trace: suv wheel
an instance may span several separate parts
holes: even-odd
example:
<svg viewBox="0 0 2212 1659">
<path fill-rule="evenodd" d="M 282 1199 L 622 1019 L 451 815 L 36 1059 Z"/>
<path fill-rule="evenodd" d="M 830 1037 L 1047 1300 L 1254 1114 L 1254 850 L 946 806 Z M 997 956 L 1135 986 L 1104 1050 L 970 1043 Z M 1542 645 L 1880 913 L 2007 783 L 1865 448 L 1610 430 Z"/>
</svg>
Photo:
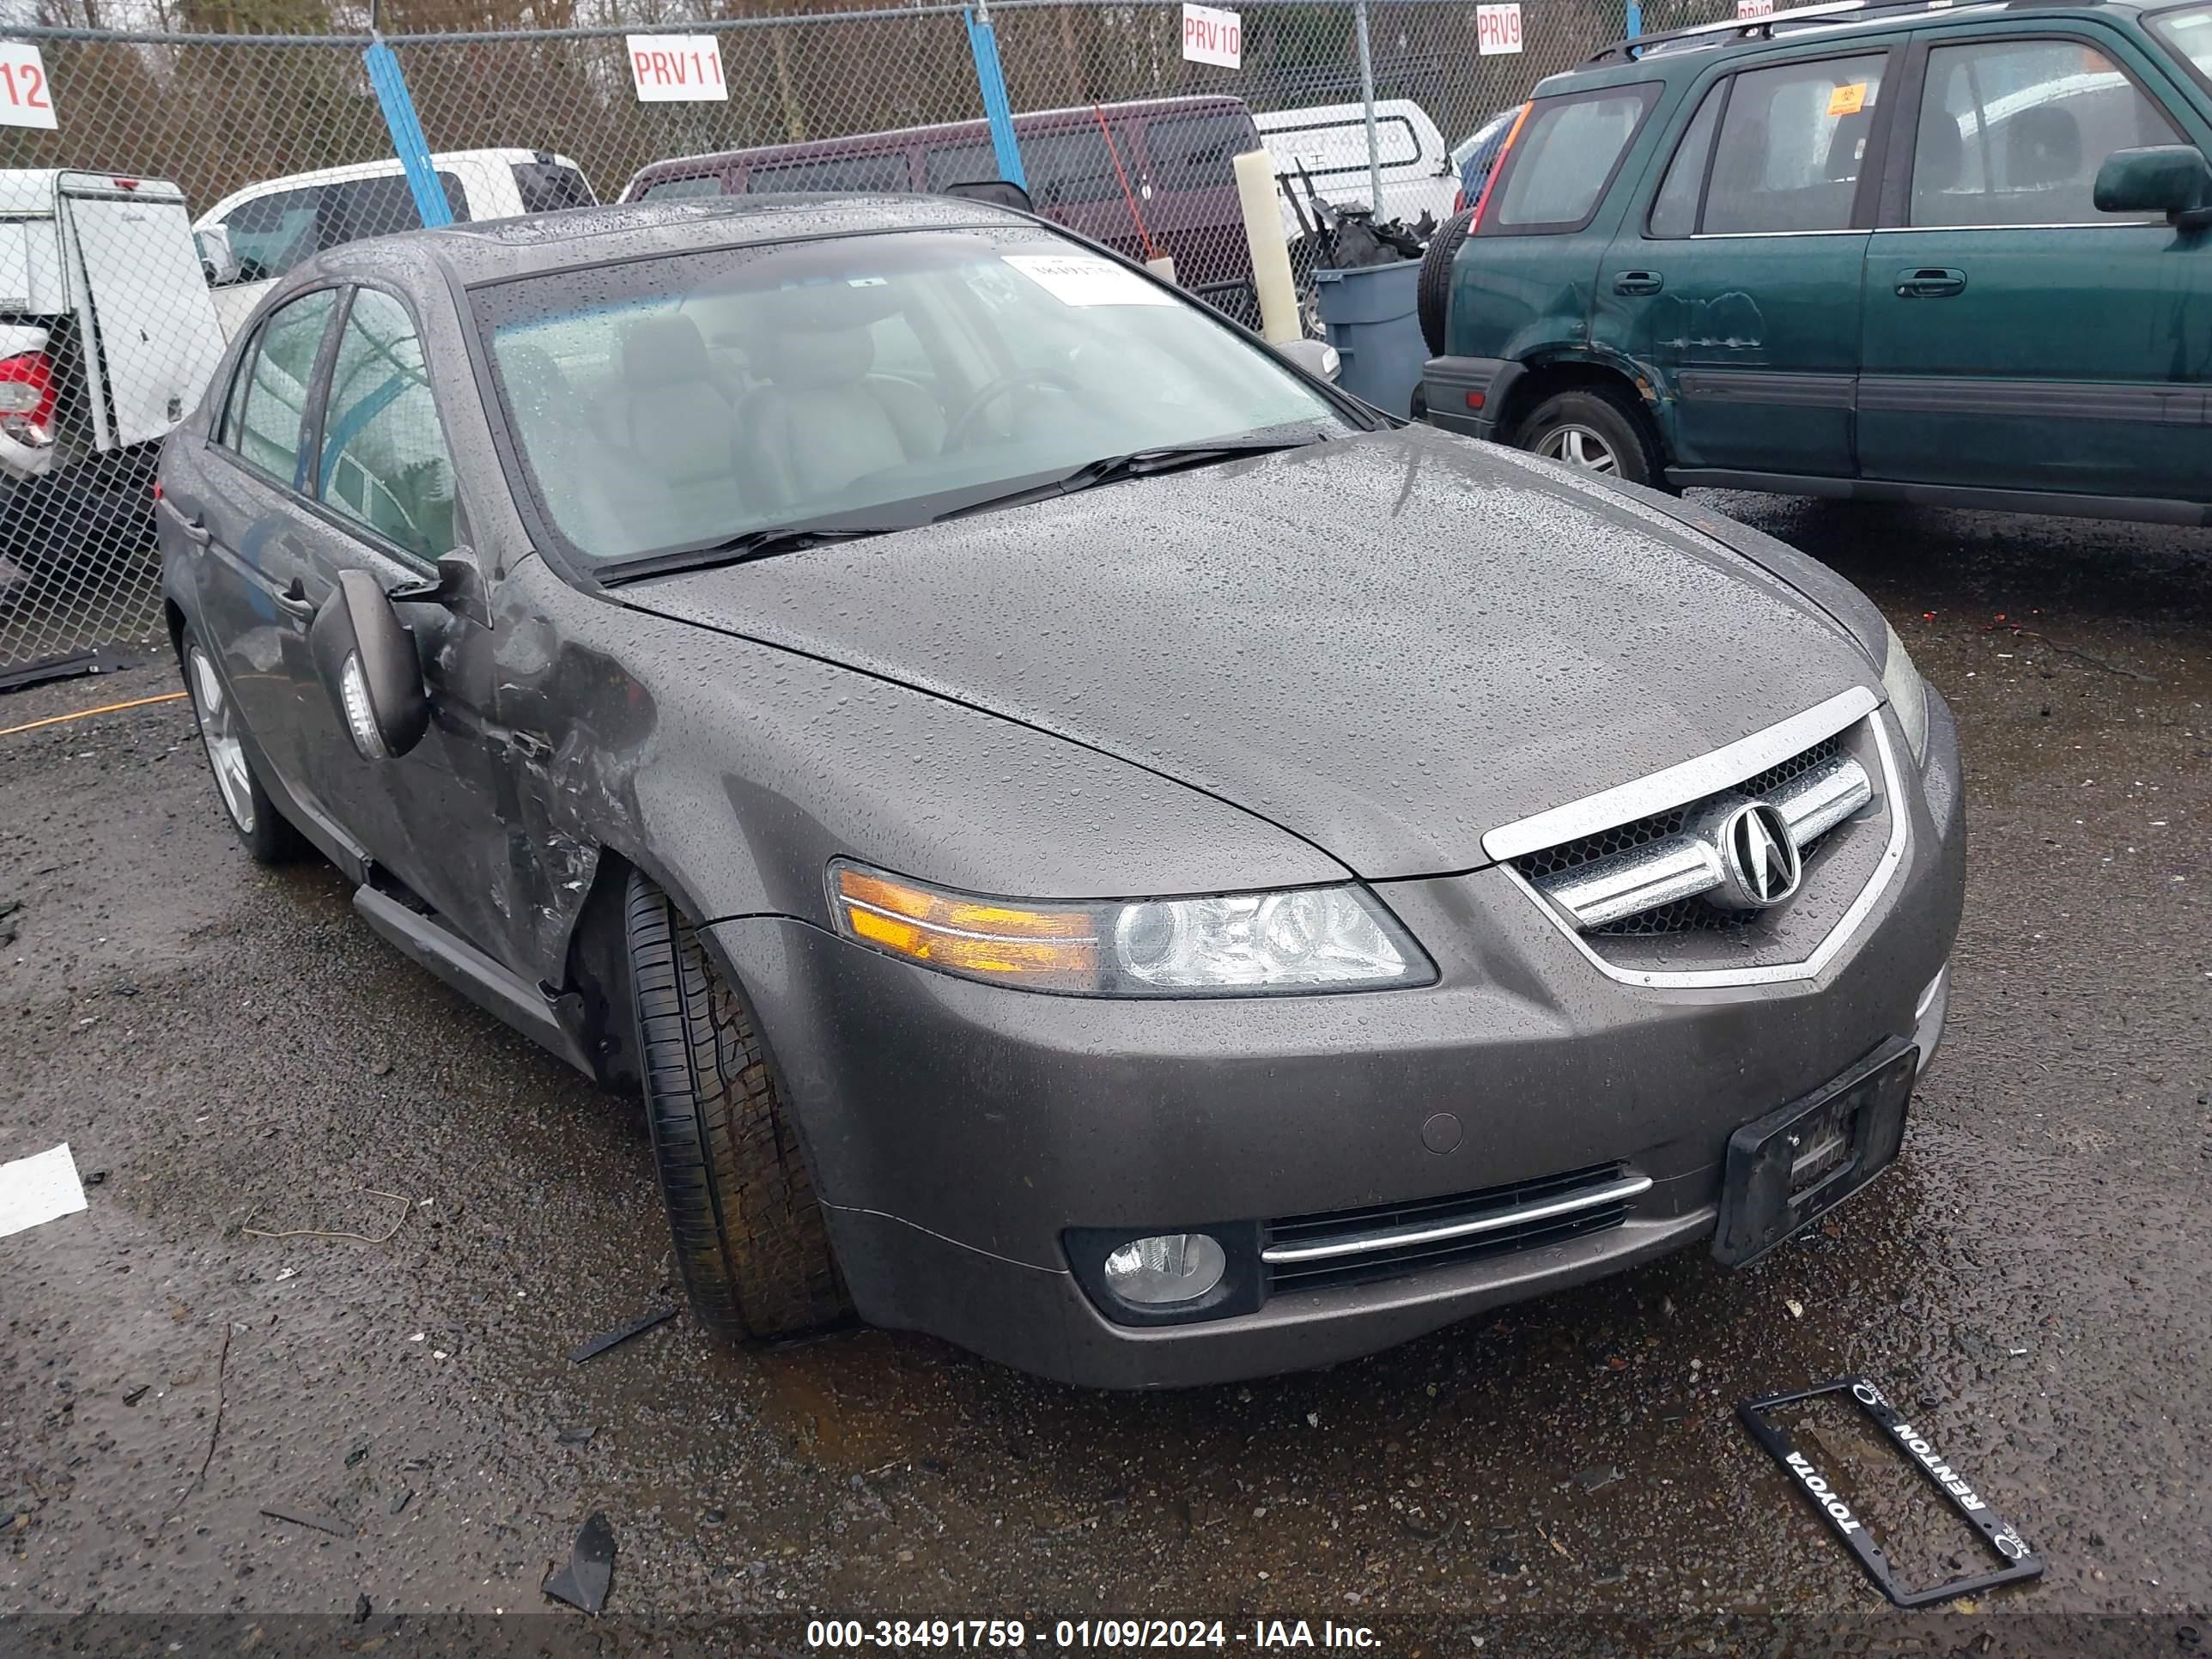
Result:
<svg viewBox="0 0 2212 1659">
<path fill-rule="evenodd" d="M 1661 456 L 1641 414 L 1624 397 L 1604 387 L 1580 387 L 1554 394 L 1540 403 L 1515 430 L 1515 446 L 1580 469 L 1647 486 L 1663 487 Z"/>
<path fill-rule="evenodd" d="M 243 743 L 243 722 L 208 653 L 188 628 L 179 640 L 179 658 L 183 676 L 218 793 L 234 831 L 256 863 L 277 865 L 299 856 L 305 844 L 297 830 L 278 812 L 254 772 Z"/>
<path fill-rule="evenodd" d="M 691 925 L 653 883 L 633 873 L 626 897 L 626 921 L 639 1054 L 657 1170 L 681 1274 L 695 1315 L 709 1331 L 730 1338 L 777 1338 L 833 1322 L 850 1312 L 823 1215 L 787 1111 L 744 1006 L 714 968 Z"/>
</svg>

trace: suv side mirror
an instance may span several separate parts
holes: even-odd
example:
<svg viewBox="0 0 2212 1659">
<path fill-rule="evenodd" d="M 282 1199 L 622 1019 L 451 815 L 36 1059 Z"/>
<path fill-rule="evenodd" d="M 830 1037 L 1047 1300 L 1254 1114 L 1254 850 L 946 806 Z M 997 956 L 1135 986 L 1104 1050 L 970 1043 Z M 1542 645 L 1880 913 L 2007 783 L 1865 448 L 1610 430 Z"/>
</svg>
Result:
<svg viewBox="0 0 2212 1659">
<path fill-rule="evenodd" d="M 309 629 L 310 653 L 343 726 L 362 757 L 374 762 L 393 758 L 410 751 L 426 732 L 429 714 L 427 694 L 412 637 L 402 626 L 390 598 L 367 571 L 341 570 L 337 585 L 318 612 Z"/>
<path fill-rule="evenodd" d="M 2102 163 L 2094 183 L 2093 202 L 2098 211 L 2117 213 L 2163 213 L 2178 229 L 2197 230 L 2212 224 L 2212 166 L 2197 149 L 2185 144 L 2121 149 L 2113 153 Z"/>
</svg>

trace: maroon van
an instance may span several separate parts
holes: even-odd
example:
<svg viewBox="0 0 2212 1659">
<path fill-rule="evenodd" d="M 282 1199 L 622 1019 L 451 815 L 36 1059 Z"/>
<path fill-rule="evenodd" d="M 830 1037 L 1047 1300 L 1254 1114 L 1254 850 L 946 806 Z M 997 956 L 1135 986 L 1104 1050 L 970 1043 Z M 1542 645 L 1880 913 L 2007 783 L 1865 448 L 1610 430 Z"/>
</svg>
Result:
<svg viewBox="0 0 2212 1659">
<path fill-rule="evenodd" d="M 1013 123 L 1032 203 L 1040 215 L 1139 260 L 1161 253 L 1173 257 L 1180 285 L 1249 326 L 1259 324 L 1252 269 L 1231 158 L 1263 147 L 1249 110 L 1239 98 L 1215 95 L 1136 101 L 1016 115 Z M 981 119 L 661 161 L 641 168 L 623 190 L 623 202 L 701 195 L 834 191 L 940 192 L 950 185 L 996 179 L 1000 173 L 988 125 Z"/>
</svg>

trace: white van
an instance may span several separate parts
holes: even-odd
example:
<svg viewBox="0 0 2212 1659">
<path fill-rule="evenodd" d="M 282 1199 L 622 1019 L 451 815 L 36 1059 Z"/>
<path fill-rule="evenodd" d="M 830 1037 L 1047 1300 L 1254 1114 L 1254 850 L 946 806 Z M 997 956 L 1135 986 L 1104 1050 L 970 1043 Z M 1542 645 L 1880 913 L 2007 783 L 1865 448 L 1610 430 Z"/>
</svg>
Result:
<svg viewBox="0 0 2212 1659">
<path fill-rule="evenodd" d="M 1371 194 L 1365 106 L 1358 102 L 1255 113 L 1255 122 L 1276 171 L 1304 206 L 1304 187 L 1297 174 L 1301 163 L 1321 199 L 1339 206 L 1370 204 Z M 1383 197 L 1375 213 L 1378 222 L 1398 218 L 1412 224 L 1425 210 L 1438 223 L 1449 216 L 1458 183 L 1445 140 L 1433 119 L 1413 100 L 1379 100 L 1376 105 L 1376 150 Z M 1301 233 L 1297 216 L 1286 200 L 1281 207 L 1285 236 L 1293 240 Z"/>
<path fill-rule="evenodd" d="M 152 481 L 159 441 L 197 404 L 221 357 L 224 344 L 182 191 L 169 181 L 101 173 L 53 169 L 0 169 L 0 556 L 20 568 L 54 565 L 118 538 L 152 541 Z"/>
<path fill-rule="evenodd" d="M 399 161 L 388 159 L 300 173 L 251 185 L 224 198 L 195 222 L 198 231 L 225 231 L 235 269 L 216 288 L 216 307 L 225 336 L 234 334 L 275 281 L 301 260 L 345 242 L 415 228 L 421 220 Z M 492 149 L 435 154 L 431 158 L 455 222 L 497 219 L 595 204 L 596 198 L 574 161 L 544 150 Z"/>
</svg>

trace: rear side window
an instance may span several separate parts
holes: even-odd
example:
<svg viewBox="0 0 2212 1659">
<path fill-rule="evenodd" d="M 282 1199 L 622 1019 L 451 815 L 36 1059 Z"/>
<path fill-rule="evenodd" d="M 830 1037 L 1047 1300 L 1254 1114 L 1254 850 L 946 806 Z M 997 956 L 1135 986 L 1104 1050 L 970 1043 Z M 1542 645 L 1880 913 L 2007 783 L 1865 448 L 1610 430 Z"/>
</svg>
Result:
<svg viewBox="0 0 2212 1659">
<path fill-rule="evenodd" d="M 910 166 L 905 152 L 826 155 L 796 161 L 756 165 L 750 169 L 744 186 L 746 193 L 833 191 L 908 192 L 913 189 Z"/>
<path fill-rule="evenodd" d="M 2162 112 L 2103 52 L 2077 41 L 2006 40 L 1931 50 L 1916 140 L 1910 222 L 1916 226 L 1975 227 L 2081 224 L 2122 219 L 2095 210 L 2094 184 L 2103 161 L 2116 149 L 2176 143 L 2181 137 Z"/>
<path fill-rule="evenodd" d="M 1830 231 L 1850 228 L 1885 66 L 1885 54 L 1785 64 L 1738 75 L 1731 82 L 1699 229 L 1707 234 Z"/>
<path fill-rule="evenodd" d="M 637 199 L 673 200 L 690 198 L 715 196 L 722 193 L 722 176 L 719 173 L 664 178 L 649 182 L 639 190 Z"/>
<path fill-rule="evenodd" d="M 1095 126 L 1019 135 L 1019 145 L 1032 200 L 1041 210 L 1064 204 L 1121 198 L 1122 192 L 1105 138 Z M 1130 172 L 1133 186 L 1136 161 L 1127 126 L 1116 124 L 1113 138 L 1124 169 Z"/>
<path fill-rule="evenodd" d="M 933 147 L 924 152 L 925 188 L 933 194 L 951 185 L 996 181 L 1001 175 L 994 144 L 985 142 Z"/>
<path fill-rule="evenodd" d="M 1649 234 L 1660 238 L 1683 238 L 1693 234 L 1715 133 L 1727 92 L 1724 82 L 1711 88 L 1680 143 L 1653 204 L 1649 220 Z"/>
<path fill-rule="evenodd" d="M 450 455 L 428 386 L 422 348 L 404 306 L 388 294 L 366 289 L 357 290 L 333 361 L 317 481 L 318 494 L 329 507 L 428 564 L 455 546 L 455 482 Z"/>
<path fill-rule="evenodd" d="M 335 289 L 311 293 L 279 308 L 266 319 L 254 349 L 234 447 L 243 459 L 264 473 L 290 485 L 299 477 L 298 455 L 305 424 L 309 387 L 336 299 Z"/>
<path fill-rule="evenodd" d="M 1149 155 L 1152 181 L 1157 188 L 1166 190 L 1234 189 L 1233 156 L 1261 147 L 1255 125 L 1246 115 L 1226 111 L 1212 113 L 1153 118 L 1145 125 L 1144 137 Z M 1377 123 L 1388 143 L 1391 138 L 1392 119 Z M 1402 118 L 1394 118 L 1396 126 L 1412 131 Z"/>
<path fill-rule="evenodd" d="M 594 205 L 595 200 L 583 176 L 575 168 L 555 162 L 534 161 L 513 164 L 513 173 L 524 213 L 537 213 Z"/>
<path fill-rule="evenodd" d="M 220 222 L 228 230 L 233 251 L 240 262 L 241 281 L 256 281 L 279 276 L 313 254 L 358 240 L 419 228 L 420 216 L 405 176 L 396 174 L 307 186 L 272 193 L 242 204 Z M 437 173 L 453 222 L 465 222 L 470 216 L 465 195 L 457 177 L 442 170 Z"/>
<path fill-rule="evenodd" d="M 1656 97 L 1656 87 L 1646 84 L 1539 100 L 1531 106 L 1520 135 L 1505 158 L 1505 169 L 1483 231 L 1568 232 L 1587 226 Z"/>
</svg>

